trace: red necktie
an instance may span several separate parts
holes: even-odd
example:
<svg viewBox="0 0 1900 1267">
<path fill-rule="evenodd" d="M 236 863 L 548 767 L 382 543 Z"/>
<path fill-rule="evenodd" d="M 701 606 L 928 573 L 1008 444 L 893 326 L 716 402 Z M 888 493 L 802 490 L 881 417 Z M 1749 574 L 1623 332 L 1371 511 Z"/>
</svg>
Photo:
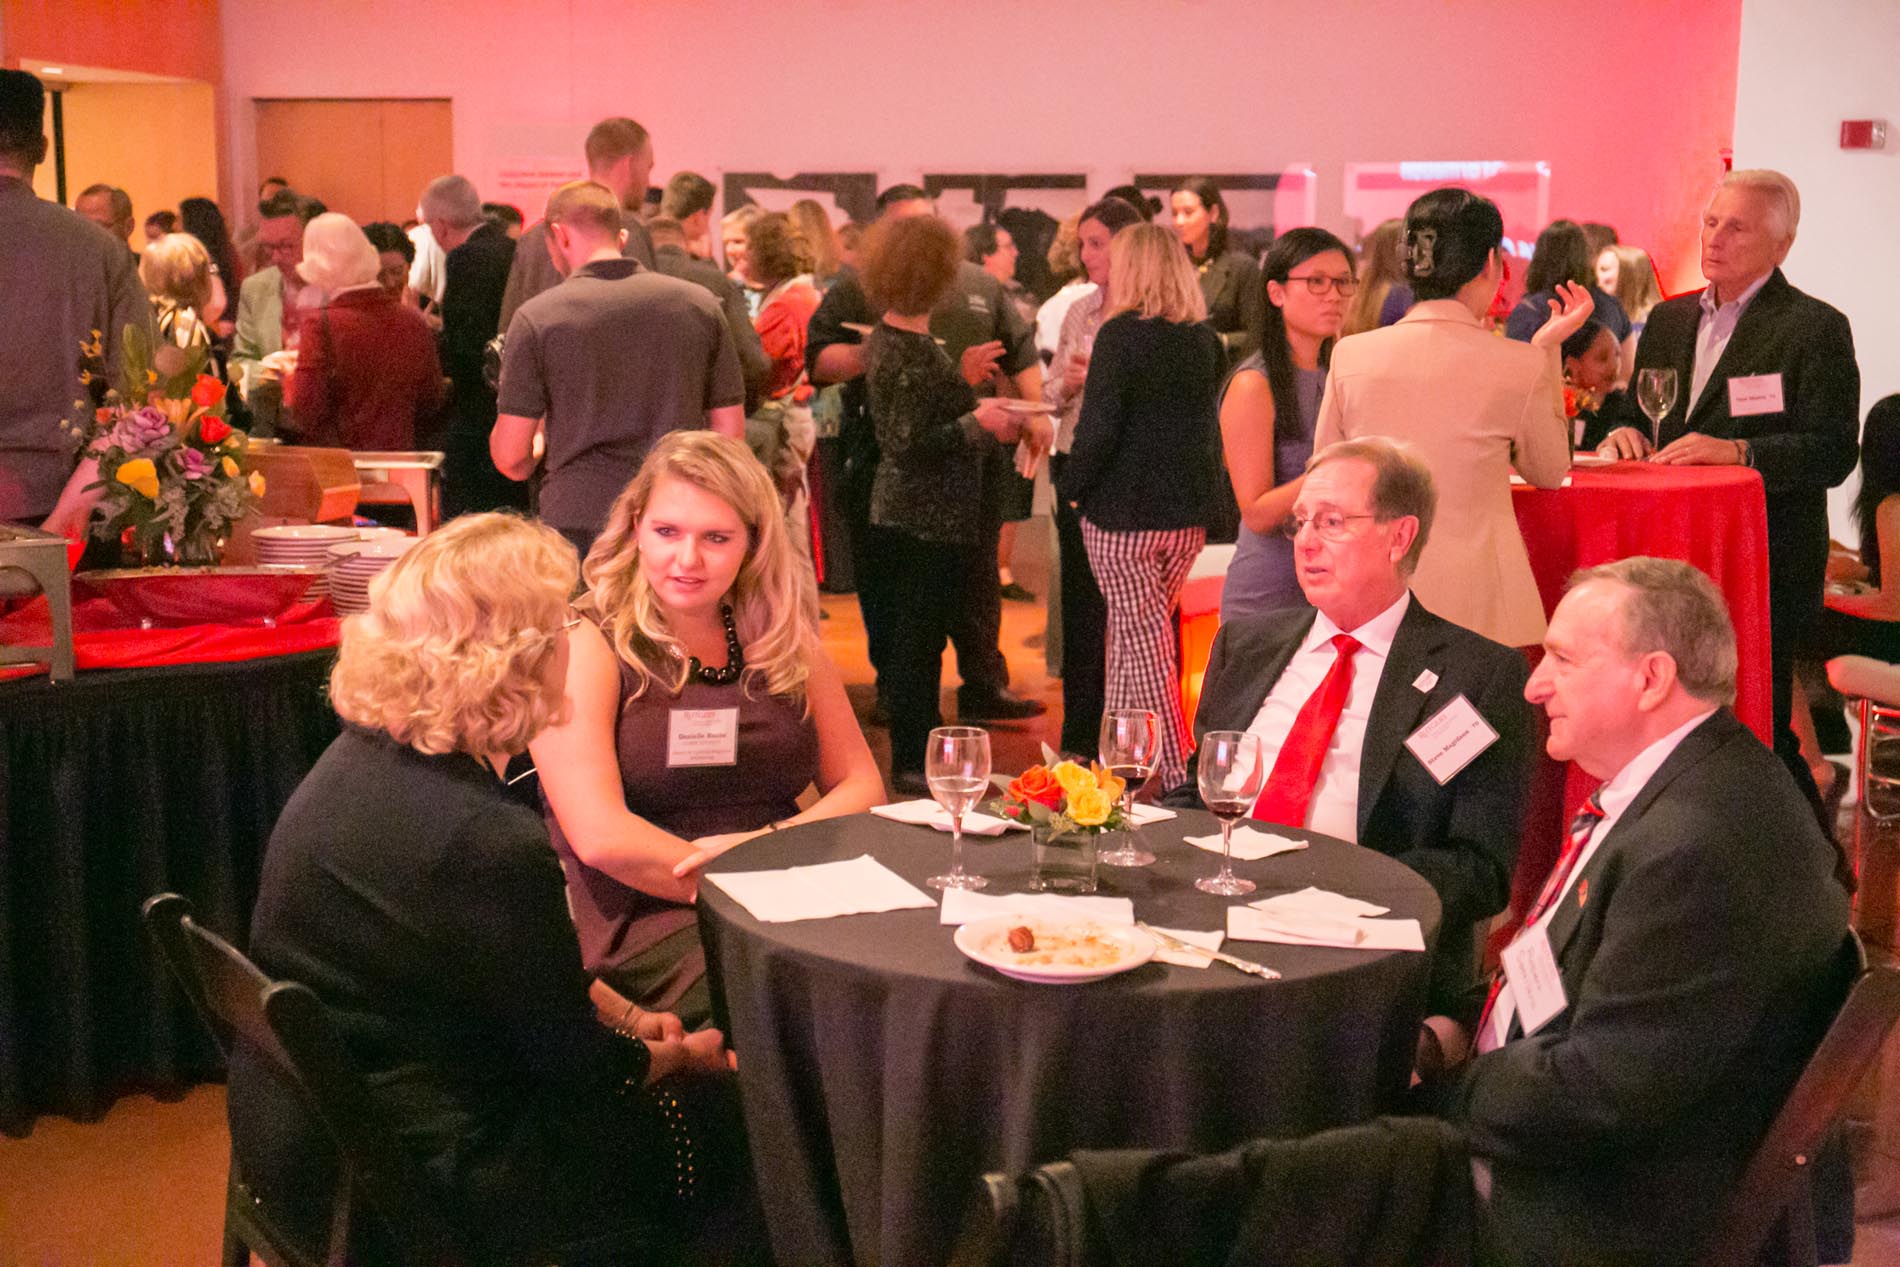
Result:
<svg viewBox="0 0 1900 1267">
<path fill-rule="evenodd" d="M 1323 680 L 1301 708 L 1279 752 L 1267 782 L 1251 813 L 1254 819 L 1304 828 L 1322 764 L 1348 697 L 1352 678 L 1352 656 L 1362 645 L 1349 635 L 1339 634 L 1330 639 L 1337 651 L 1337 659 Z"/>
<path fill-rule="evenodd" d="M 1591 838 L 1597 825 L 1605 815 L 1593 791 L 1573 819 L 1560 858 L 1520 928 L 1528 929 L 1535 925 L 1562 892 L 1585 846 Z M 1497 1044 L 1490 1043 L 1488 1023 L 1506 975 L 1501 966 L 1495 974 L 1478 1023 L 1478 1051 L 1487 1051 Z"/>
</svg>

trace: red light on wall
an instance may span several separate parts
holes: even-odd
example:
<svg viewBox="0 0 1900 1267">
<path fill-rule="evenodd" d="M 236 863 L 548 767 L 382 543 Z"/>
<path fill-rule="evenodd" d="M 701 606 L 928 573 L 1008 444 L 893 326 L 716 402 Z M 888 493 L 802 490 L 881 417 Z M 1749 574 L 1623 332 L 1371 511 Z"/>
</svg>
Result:
<svg viewBox="0 0 1900 1267">
<path fill-rule="evenodd" d="M 1884 120 L 1843 120 L 1840 130 L 1840 149 L 1882 150 L 1886 146 L 1887 125 Z"/>
</svg>

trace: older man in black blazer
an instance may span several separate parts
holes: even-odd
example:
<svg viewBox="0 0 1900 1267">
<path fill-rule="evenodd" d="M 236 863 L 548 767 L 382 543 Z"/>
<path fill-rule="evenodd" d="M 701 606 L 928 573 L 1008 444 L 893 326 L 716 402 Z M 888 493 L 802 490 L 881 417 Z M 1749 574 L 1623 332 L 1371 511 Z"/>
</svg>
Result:
<svg viewBox="0 0 1900 1267">
<path fill-rule="evenodd" d="M 1708 288 L 1661 303 L 1651 311 L 1637 349 L 1636 374 L 1650 368 L 1676 370 L 1677 400 L 1661 421 L 1656 463 L 1686 465 L 1746 465 L 1760 470 L 1766 487 L 1775 747 L 1817 812 L 1820 801 L 1790 725 L 1793 660 L 1811 640 L 1822 609 L 1829 540 L 1826 491 L 1846 478 L 1857 462 L 1860 382 L 1849 322 L 1840 311 L 1790 286 L 1780 270 L 1799 226 L 1799 195 L 1792 181 L 1775 171 L 1731 172 L 1716 190 L 1703 214 L 1700 261 Z M 1639 418 L 1632 391 L 1623 405 L 1628 425 L 1611 433 L 1601 451 L 1638 458 L 1651 452 L 1646 420 Z"/>
<path fill-rule="evenodd" d="M 1719 590 L 1686 563 L 1637 557 L 1583 573 L 1555 612 L 1527 695 L 1550 714 L 1549 752 L 1605 780 L 1579 816 L 1556 872 L 1506 956 L 1497 986 L 1470 1001 L 1478 1054 L 1434 1087 L 1433 1106 L 1467 1136 L 1499 1262 L 1673 1263 L 1690 1261 L 1842 998 L 1848 897 L 1834 876 L 1835 855 L 1779 762 L 1731 714 L 1736 667 L 1733 633 Z"/>
<path fill-rule="evenodd" d="M 1256 814 L 1357 842 L 1403 861 L 1432 883 L 1443 905 L 1442 931 L 1431 991 L 1442 1006 L 1468 988 L 1475 972 L 1474 931 L 1507 903 L 1531 761 L 1532 713 L 1522 694 L 1529 668 L 1521 654 L 1429 613 L 1408 591 L 1407 580 L 1428 534 L 1436 500 L 1428 468 L 1394 442 L 1373 438 L 1334 444 L 1314 457 L 1294 509 L 1296 569 L 1306 597 L 1316 606 L 1240 618 L 1222 626 L 1211 653 L 1194 733 L 1237 729 L 1258 734 L 1275 783 L 1294 790 L 1256 808 Z M 1427 723 L 1442 719 L 1470 728 L 1469 754 L 1429 768 L 1405 741 Z M 1331 730 L 1315 735 L 1311 724 L 1339 656 L 1337 637 L 1356 639 L 1346 658 L 1348 686 Z M 1199 804 L 1190 763 L 1188 783 L 1169 794 L 1171 804 Z M 1303 788 L 1295 782 L 1302 748 L 1308 756 Z"/>
</svg>

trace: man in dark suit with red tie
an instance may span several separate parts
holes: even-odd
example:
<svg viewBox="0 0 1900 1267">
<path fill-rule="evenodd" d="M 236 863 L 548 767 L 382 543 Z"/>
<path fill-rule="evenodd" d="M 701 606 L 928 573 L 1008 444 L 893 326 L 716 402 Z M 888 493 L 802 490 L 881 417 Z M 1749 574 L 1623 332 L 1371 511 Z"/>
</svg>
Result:
<svg viewBox="0 0 1900 1267">
<path fill-rule="evenodd" d="M 1818 814 L 1821 802 L 1790 725 L 1793 661 L 1812 641 L 1822 609 L 1829 541 L 1826 490 L 1841 483 L 1857 464 L 1860 381 L 1849 323 L 1841 311 L 1790 286 L 1779 268 L 1793 243 L 1801 209 L 1794 182 L 1776 171 L 1734 171 L 1718 186 L 1702 216 L 1701 265 L 1708 288 L 1667 301 L 1652 309 L 1637 348 L 1635 381 L 1623 408 L 1628 425 L 1612 432 L 1599 451 L 1631 459 L 1648 455 L 1652 447 L 1635 402 L 1645 369 L 1674 370 L 1676 401 L 1663 417 L 1652 461 L 1667 465 L 1744 465 L 1760 470 L 1766 489 L 1775 749 Z"/>
<path fill-rule="evenodd" d="M 1427 538 L 1436 502 L 1430 472 L 1414 454 L 1387 439 L 1371 438 L 1334 444 L 1313 457 L 1291 517 L 1298 579 L 1313 607 L 1243 617 L 1222 626 L 1211 652 L 1194 731 L 1237 730 L 1258 734 L 1271 772 L 1253 817 L 1350 840 L 1402 860 L 1432 884 L 1444 907 L 1431 996 L 1438 1007 L 1463 994 L 1476 976 L 1475 932 L 1507 903 L 1530 768 L 1533 716 L 1521 693 L 1529 670 L 1521 654 L 1429 613 L 1408 591 L 1407 580 Z M 1430 767 L 1405 741 L 1431 722 L 1464 738 Z M 1169 803 L 1198 805 L 1192 764 L 1187 783 L 1167 796 Z"/>
<path fill-rule="evenodd" d="M 1843 997 L 1848 898 L 1834 875 L 1835 855 L 1782 766 L 1729 711 L 1737 675 L 1733 631 L 1719 591 L 1702 573 L 1681 562 L 1636 557 L 1581 573 L 1553 616 L 1527 695 L 1550 715 L 1549 753 L 1605 780 L 1573 824 L 1562 858 L 1515 941 L 1491 990 L 1472 999 L 1476 1056 L 1439 1079 L 1439 1053 L 1460 1056 L 1465 1031 L 1434 1017 L 1420 1059 L 1434 1109 L 1464 1133 L 1472 1153 L 1481 1217 L 1497 1262 L 1677 1263 L 1690 1261 Z"/>
</svg>

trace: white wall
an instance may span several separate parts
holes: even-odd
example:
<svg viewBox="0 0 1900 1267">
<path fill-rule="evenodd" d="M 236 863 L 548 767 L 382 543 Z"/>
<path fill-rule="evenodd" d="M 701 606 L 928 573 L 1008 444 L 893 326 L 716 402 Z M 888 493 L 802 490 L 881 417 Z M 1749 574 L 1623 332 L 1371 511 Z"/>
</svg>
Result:
<svg viewBox="0 0 1900 1267">
<path fill-rule="evenodd" d="M 928 170 L 1088 172 L 1097 193 L 1138 170 L 1274 171 L 1305 161 L 1319 173 L 1318 221 L 1343 230 L 1343 164 L 1357 160 L 1548 160 L 1552 169 L 1550 213 L 1616 222 L 1629 240 L 1662 245 L 1665 278 L 1692 243 L 1695 208 L 1730 140 L 1740 0 L 1340 0 L 702 0 L 694 4 L 644 0 L 223 0 L 232 185 L 254 188 L 251 99 L 262 97 L 451 97 L 456 167 L 485 188 L 512 159 L 576 156 L 586 127 L 606 114 L 632 114 L 655 134 L 659 177 L 677 170 L 879 170 L 887 182 Z"/>
<path fill-rule="evenodd" d="M 1843 151 L 1838 146 L 1839 123 L 1844 119 L 1883 118 L 1900 130 L 1900 4 L 1890 0 L 1744 0 L 1734 135 L 1736 166 L 1777 168 L 1795 180 L 1802 194 L 1802 225 L 1784 269 L 1793 284 L 1842 310 L 1850 318 L 1862 377 L 1862 418 L 1873 402 L 1900 389 L 1900 136 L 1890 136 L 1885 152 Z M 1852 544 L 1859 537 L 1848 511 L 1858 476 L 1831 494 L 1835 536 Z"/>
</svg>

